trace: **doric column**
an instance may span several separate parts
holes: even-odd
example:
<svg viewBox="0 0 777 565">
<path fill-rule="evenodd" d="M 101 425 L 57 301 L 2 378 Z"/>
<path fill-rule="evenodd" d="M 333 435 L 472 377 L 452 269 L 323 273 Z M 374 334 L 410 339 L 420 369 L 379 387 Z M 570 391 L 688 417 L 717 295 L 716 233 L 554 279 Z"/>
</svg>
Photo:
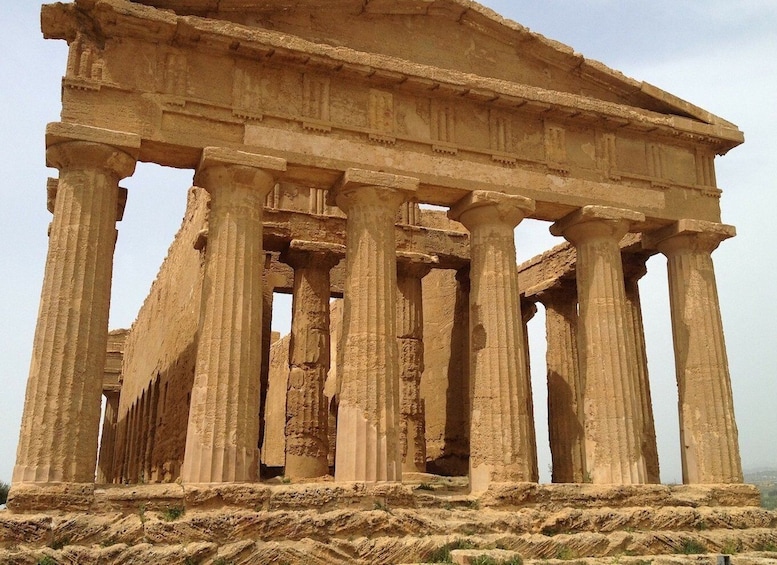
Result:
<svg viewBox="0 0 777 565">
<path fill-rule="evenodd" d="M 330 366 L 330 270 L 339 262 L 345 251 L 344 246 L 309 241 L 293 240 L 286 251 L 281 254 L 281 260 L 293 267 L 294 273 L 291 336 L 289 348 L 289 373 L 286 403 L 286 415 L 285 434 L 286 442 L 285 475 L 294 478 L 308 478 L 328 475 L 328 406 L 324 391 L 324 385 Z"/>
<path fill-rule="evenodd" d="M 116 238 L 119 180 L 133 173 L 140 142 L 139 136 L 72 124 L 52 123 L 46 128 L 47 164 L 60 170 L 48 252 L 16 461 L 12 484 L 63 482 L 94 483 L 100 421 L 102 386 L 106 355 L 113 256 Z"/>
<path fill-rule="evenodd" d="M 548 397 L 548 414 L 549 438 L 552 460 L 552 483 L 582 483 L 586 479 L 582 387 L 578 362 L 578 331 L 577 290 L 575 281 L 571 279 L 561 279 L 552 287 L 542 291 L 538 297 L 545 307 L 547 349 L 546 354 Z"/>
<path fill-rule="evenodd" d="M 100 443 L 96 482 L 99 484 L 110 483 L 113 479 L 113 462 L 115 446 L 119 401 L 119 392 L 110 391 L 105 393 L 106 402 Z"/>
<path fill-rule="evenodd" d="M 436 257 L 415 253 L 399 253 L 398 258 L 397 269 L 397 334 L 399 354 L 400 418 L 400 442 L 402 454 L 402 470 L 409 472 L 426 472 L 426 462 L 425 410 L 421 396 L 421 379 L 424 367 L 422 280 L 437 261 Z"/>
<path fill-rule="evenodd" d="M 399 440 L 399 391 L 398 354 L 396 336 L 396 263 L 395 222 L 400 204 L 417 189 L 418 179 L 357 169 L 348 169 L 332 194 L 337 204 L 347 215 L 346 242 L 346 278 L 344 292 L 343 339 L 343 359 L 338 412 L 335 473 L 336 481 L 401 481 L 401 454 Z"/>
<path fill-rule="evenodd" d="M 266 194 L 275 186 L 275 176 L 287 166 L 284 160 L 230 149 L 207 147 L 203 152 L 194 183 L 208 191 L 211 199 L 196 367 L 191 399 L 182 477 L 187 483 L 241 482 L 258 479 L 258 449 L 262 315 L 262 276 L 264 261 L 262 230 L 263 205 Z"/>
<path fill-rule="evenodd" d="M 646 481 L 646 469 L 642 446 L 643 424 L 640 416 L 638 392 L 636 385 L 636 356 L 633 332 L 628 316 L 619 243 L 633 222 L 644 221 L 644 215 L 636 212 L 601 206 L 587 206 L 552 224 L 551 233 L 565 236 L 577 249 L 577 281 L 579 305 L 579 352 L 580 371 L 583 383 L 585 435 L 586 479 L 598 484 L 638 484 Z"/>
<path fill-rule="evenodd" d="M 524 298 L 520 300 L 521 311 L 522 333 L 524 342 L 525 376 L 525 386 L 528 393 L 526 400 L 527 404 L 526 408 L 529 420 L 533 423 L 535 421 L 531 378 L 531 361 L 528 328 L 528 324 L 538 311 L 537 303 L 531 300 Z M 532 433 L 529 437 L 530 443 L 528 447 L 528 453 L 533 454 L 532 469 L 532 476 L 539 478 L 537 458 L 536 431 L 533 426 Z"/>
<path fill-rule="evenodd" d="M 486 491 L 492 482 L 537 481 L 536 454 L 532 450 L 534 431 L 531 406 L 531 391 L 528 384 L 514 241 L 514 229 L 526 215 L 534 209 L 534 202 L 527 198 L 486 191 L 474 191 L 457 203 L 449 212 L 449 216 L 465 225 L 470 233 L 471 262 L 470 267 L 470 388 L 472 392 L 470 430 L 470 489 L 474 492 Z"/>
<path fill-rule="evenodd" d="M 683 477 L 684 483 L 735 483 L 743 481 L 728 363 L 713 264 L 711 254 L 722 241 L 735 235 L 734 227 L 715 223 L 693 220 L 681 220 L 676 223 L 646 237 L 645 246 L 656 248 L 667 257 L 671 311 L 679 400 L 680 432 L 682 455 Z"/>
<path fill-rule="evenodd" d="M 264 439 L 266 431 L 265 417 L 267 410 L 267 402 L 269 386 L 270 356 L 272 343 L 272 326 L 274 294 L 273 278 L 270 271 L 273 258 L 273 254 L 266 251 L 262 276 L 262 294 L 263 298 L 262 319 L 260 380 L 259 428 L 257 443 L 260 450 L 264 449 Z"/>
<path fill-rule="evenodd" d="M 660 484 L 660 473 L 649 376 L 641 303 L 638 281 L 647 273 L 646 262 L 649 256 L 644 254 L 634 253 L 622 253 L 627 311 L 627 317 L 634 332 L 636 352 L 635 356 L 638 398 L 643 423 L 642 448 L 646 466 L 646 482 L 652 484 Z"/>
</svg>

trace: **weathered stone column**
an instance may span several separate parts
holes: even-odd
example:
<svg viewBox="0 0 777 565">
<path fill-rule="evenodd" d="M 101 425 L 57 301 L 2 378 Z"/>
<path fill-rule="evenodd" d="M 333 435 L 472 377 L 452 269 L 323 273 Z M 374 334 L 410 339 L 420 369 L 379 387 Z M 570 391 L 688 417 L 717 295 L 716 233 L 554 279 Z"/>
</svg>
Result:
<svg viewBox="0 0 777 565">
<path fill-rule="evenodd" d="M 536 302 L 529 299 L 524 298 L 520 300 L 521 311 L 522 333 L 524 342 L 525 374 L 525 386 L 528 393 L 526 400 L 526 411 L 531 422 L 535 422 L 534 415 L 533 398 L 531 377 L 531 360 L 528 327 L 529 323 L 537 313 L 538 309 Z M 537 459 L 536 431 L 534 427 L 532 429 L 533 433 L 529 436 L 530 444 L 528 448 L 529 453 L 534 454 L 533 464 L 533 476 L 539 478 Z"/>
<path fill-rule="evenodd" d="M 276 175 L 287 167 L 284 160 L 230 149 L 207 147 L 203 152 L 194 182 L 209 192 L 211 200 L 197 359 L 192 392 L 184 460 L 181 477 L 185 483 L 252 482 L 258 478 L 258 450 L 262 316 L 262 274 L 265 257 L 262 247 L 262 220 L 265 195 L 274 187 Z"/>
<path fill-rule="evenodd" d="M 348 169 L 331 195 L 335 196 L 337 204 L 347 215 L 346 250 L 346 277 L 344 293 L 343 338 L 343 362 L 339 401 L 336 450 L 335 477 L 337 481 L 401 481 L 401 453 L 399 441 L 399 383 L 396 323 L 396 265 L 395 222 L 400 204 L 417 189 L 418 179 L 357 169 Z"/>
<path fill-rule="evenodd" d="M 647 353 L 646 348 L 640 295 L 638 282 L 647 272 L 646 263 L 648 256 L 644 254 L 623 253 L 622 257 L 624 273 L 625 293 L 627 308 L 626 313 L 633 330 L 635 341 L 636 353 L 635 357 L 636 363 L 637 388 L 642 421 L 643 421 L 642 450 L 645 460 L 647 476 L 645 481 L 652 484 L 660 484 L 660 472 L 648 368 Z"/>
<path fill-rule="evenodd" d="M 582 483 L 586 479 L 582 388 L 578 360 L 578 331 L 577 290 L 575 281 L 571 279 L 560 279 L 556 285 L 541 292 L 538 297 L 545 307 L 547 348 L 546 355 L 548 394 L 548 414 L 549 438 L 552 460 L 552 483 Z"/>
<path fill-rule="evenodd" d="M 733 226 L 693 220 L 682 220 L 646 237 L 645 246 L 656 248 L 667 257 L 671 311 L 679 400 L 680 432 L 684 483 L 737 483 L 743 481 L 728 363 L 713 264 L 711 254 L 722 241 L 735 235 Z"/>
<path fill-rule="evenodd" d="M 409 472 L 426 472 L 426 462 L 425 410 L 421 396 L 421 381 L 424 365 L 422 280 L 430 271 L 437 258 L 417 253 L 399 253 L 397 265 L 397 334 L 399 354 L 400 416 L 400 442 L 402 454 L 402 470 Z"/>
<path fill-rule="evenodd" d="M 120 393 L 111 391 L 105 393 L 106 401 L 100 444 L 96 482 L 99 484 L 109 483 L 113 481 L 113 463 L 116 438 L 118 411 Z"/>
<path fill-rule="evenodd" d="M 642 447 L 643 422 L 640 416 L 638 392 L 636 388 L 636 356 L 633 332 L 628 318 L 619 242 L 634 222 L 644 221 L 644 215 L 636 212 L 601 206 L 587 206 L 552 224 L 551 233 L 563 236 L 576 246 L 577 254 L 577 281 L 579 305 L 579 352 L 580 371 L 584 387 L 583 395 L 585 431 L 586 479 L 598 484 L 640 484 L 646 481 L 646 467 Z"/>
<path fill-rule="evenodd" d="M 285 475 L 292 478 L 307 478 L 328 475 L 328 406 L 324 391 L 324 385 L 330 366 L 330 271 L 340 260 L 345 253 L 344 246 L 309 241 L 293 240 L 287 250 L 281 254 L 281 260 L 293 267 L 294 277 L 291 334 L 289 350 L 289 373 L 286 404 L 286 417 L 285 434 L 286 442 Z"/>
<path fill-rule="evenodd" d="M 470 358 L 471 362 L 470 489 L 474 492 L 486 491 L 492 482 L 537 481 L 536 453 L 532 452 L 534 429 L 531 407 L 531 390 L 527 388 L 526 360 L 517 273 L 514 229 L 526 215 L 534 209 L 534 202 L 527 198 L 486 191 L 474 191 L 456 204 L 449 212 L 449 216 L 465 225 L 470 233 L 471 260 L 470 269 Z"/>
<path fill-rule="evenodd" d="M 12 484 L 61 482 L 94 483 L 100 421 L 102 386 L 106 355 L 113 256 L 116 238 L 119 180 L 133 173 L 140 142 L 139 136 L 72 124 L 51 123 L 46 130 L 47 164 L 60 170 L 48 252 L 17 454 Z"/>
</svg>

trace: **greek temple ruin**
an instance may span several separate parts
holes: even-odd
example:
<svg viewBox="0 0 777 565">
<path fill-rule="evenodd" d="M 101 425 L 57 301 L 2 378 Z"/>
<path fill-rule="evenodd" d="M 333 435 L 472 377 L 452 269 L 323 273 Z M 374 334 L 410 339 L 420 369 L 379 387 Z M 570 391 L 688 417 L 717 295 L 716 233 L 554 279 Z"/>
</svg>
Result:
<svg viewBox="0 0 777 565">
<path fill-rule="evenodd" d="M 638 282 L 651 255 L 664 255 L 668 268 L 684 484 L 736 489 L 743 479 L 712 252 L 736 231 L 722 222 L 713 162 L 745 139 L 736 126 L 647 83 L 627 77 L 467 0 L 79 0 L 42 6 L 42 34 L 69 43 L 60 120 L 46 128 L 46 161 L 60 173 L 46 186 L 53 222 L 9 507 L 31 510 L 44 495 L 75 506 L 108 485 L 174 484 L 189 488 L 261 483 L 270 469 L 298 482 L 392 484 L 419 473 L 466 476 L 471 494 L 538 481 L 535 426 L 549 426 L 553 483 L 658 488 L 659 470 Z M 130 330 L 108 332 L 113 253 L 128 192 L 120 186 L 140 161 L 193 170 L 185 217 L 137 319 Z M 535 422 L 526 325 L 540 305 L 546 313 L 549 422 Z M 560 245 L 518 266 L 515 234 L 528 222 L 544 222 Z M 293 295 L 291 335 L 271 336 L 273 293 Z"/>
</svg>

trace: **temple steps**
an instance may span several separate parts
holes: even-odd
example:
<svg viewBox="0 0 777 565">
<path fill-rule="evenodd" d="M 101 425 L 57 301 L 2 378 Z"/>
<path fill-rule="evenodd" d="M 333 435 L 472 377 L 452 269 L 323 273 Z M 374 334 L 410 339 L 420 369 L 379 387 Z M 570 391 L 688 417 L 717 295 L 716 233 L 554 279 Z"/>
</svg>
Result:
<svg viewBox="0 0 777 565">
<path fill-rule="evenodd" d="M 747 485 L 676 487 L 655 486 L 629 487 L 582 485 L 499 485 L 478 496 L 463 493 L 462 486 L 441 481 L 414 485 L 382 484 L 219 485 L 215 486 L 146 485 L 106 487 L 69 501 L 75 508 L 60 504 L 44 489 L 15 489 L 10 511 L 0 512 L 0 563 L 37 564 L 47 556 L 55 563 L 99 564 L 140 563 L 257 564 L 390 564 L 459 559 L 464 564 L 473 552 L 504 551 L 521 556 L 525 564 L 559 559 L 558 563 L 651 565 L 715 562 L 717 554 L 737 554 L 734 563 L 777 563 L 777 514 L 758 507 L 757 491 Z M 745 557 L 767 561 L 740 561 Z M 627 558 L 642 556 L 642 561 Z"/>
</svg>

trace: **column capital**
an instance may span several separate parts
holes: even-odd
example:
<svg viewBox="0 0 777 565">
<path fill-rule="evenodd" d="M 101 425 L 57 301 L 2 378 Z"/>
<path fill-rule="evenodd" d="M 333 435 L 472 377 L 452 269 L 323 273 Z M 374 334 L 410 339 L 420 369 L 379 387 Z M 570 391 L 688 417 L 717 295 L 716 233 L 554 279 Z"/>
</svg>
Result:
<svg viewBox="0 0 777 565">
<path fill-rule="evenodd" d="M 688 219 L 682 219 L 670 225 L 643 236 L 643 249 L 656 249 L 664 254 L 685 249 L 711 252 L 715 250 L 721 242 L 736 235 L 736 227 L 729 225 L 707 221 Z"/>
<path fill-rule="evenodd" d="M 136 160 L 139 155 L 141 143 L 140 135 L 133 133 L 117 131 L 74 123 L 58 122 L 52 122 L 46 125 L 45 140 L 47 149 L 57 145 L 69 142 L 86 142 L 110 146 L 125 153 Z"/>
<path fill-rule="evenodd" d="M 439 264 L 439 257 L 420 253 L 399 251 L 397 254 L 397 270 L 399 276 L 406 276 L 421 279 L 427 275 L 435 265 Z"/>
<path fill-rule="evenodd" d="M 526 290 L 526 295 L 531 297 L 546 306 L 571 300 L 577 303 L 577 286 L 575 278 L 559 278 L 551 284 L 538 285 Z"/>
<path fill-rule="evenodd" d="M 509 224 L 513 228 L 519 224 L 524 218 L 535 210 L 535 201 L 519 195 L 513 195 L 492 191 L 475 190 L 458 201 L 448 212 L 448 218 L 463 223 L 467 228 L 484 223 L 502 223 Z"/>
<path fill-rule="evenodd" d="M 522 321 L 525 326 L 530 321 L 531 321 L 538 311 L 538 308 L 535 301 L 530 298 L 524 298 L 520 300 Z"/>
<path fill-rule="evenodd" d="M 286 171 L 287 163 L 285 159 L 263 155 L 222 147 L 204 147 L 202 154 L 194 179 L 194 184 L 203 188 L 210 192 L 226 183 L 238 185 L 257 190 L 264 196 L 273 186 L 280 173 Z"/>
<path fill-rule="evenodd" d="M 616 237 L 619 241 L 628 231 L 631 224 L 645 221 L 645 215 L 635 211 L 605 206 L 587 205 L 571 213 L 552 224 L 550 228 L 551 235 L 564 237 L 573 243 L 577 240 L 591 237 L 602 236 Z"/>
<path fill-rule="evenodd" d="M 327 194 L 327 205 L 336 205 L 346 212 L 359 198 L 371 198 L 375 203 L 384 202 L 388 207 L 396 208 L 418 189 L 420 179 L 388 173 L 354 168 L 348 168 L 339 180 Z"/>
<path fill-rule="evenodd" d="M 290 242 L 288 247 L 280 254 L 279 259 L 294 268 L 306 267 L 313 265 L 322 268 L 331 269 L 340 262 L 345 255 L 345 246 L 331 243 L 295 239 Z"/>
<path fill-rule="evenodd" d="M 639 281 L 647 272 L 646 263 L 650 255 L 642 253 L 623 252 L 621 253 L 624 276 L 624 280 Z"/>
</svg>

